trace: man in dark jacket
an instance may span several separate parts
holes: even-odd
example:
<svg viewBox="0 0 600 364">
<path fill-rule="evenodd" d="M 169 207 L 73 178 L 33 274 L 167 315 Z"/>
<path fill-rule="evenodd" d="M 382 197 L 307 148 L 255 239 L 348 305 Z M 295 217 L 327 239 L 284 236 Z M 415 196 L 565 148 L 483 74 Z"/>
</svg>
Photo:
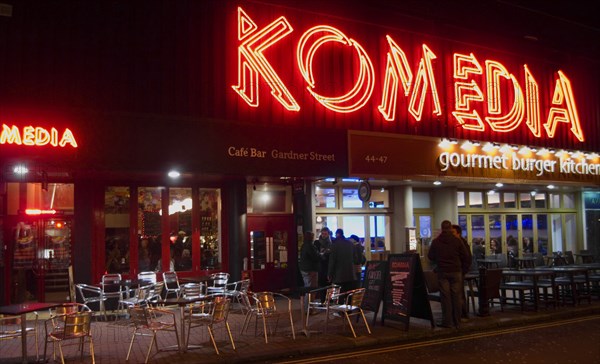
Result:
<svg viewBox="0 0 600 364">
<path fill-rule="evenodd" d="M 344 237 L 344 233 L 342 229 L 336 229 L 336 239 L 332 242 L 331 253 L 329 258 L 328 273 L 328 279 L 333 283 L 341 286 L 341 291 L 345 292 L 356 288 L 356 274 L 354 266 L 354 247 L 352 243 Z"/>
<path fill-rule="evenodd" d="M 314 243 L 314 233 L 307 231 L 304 235 L 304 241 L 302 247 L 301 247 L 299 267 L 302 275 L 305 287 L 316 288 L 318 287 L 318 273 L 321 259 L 318 251 Z"/>
<path fill-rule="evenodd" d="M 436 265 L 435 269 L 437 273 L 440 291 L 442 310 L 442 320 L 441 327 L 460 327 L 461 308 L 463 297 L 463 274 L 469 271 L 470 262 L 468 252 L 462 241 L 453 234 L 452 225 L 450 221 L 444 220 L 441 225 L 442 231 L 440 235 L 433 240 L 427 257 Z"/>
</svg>

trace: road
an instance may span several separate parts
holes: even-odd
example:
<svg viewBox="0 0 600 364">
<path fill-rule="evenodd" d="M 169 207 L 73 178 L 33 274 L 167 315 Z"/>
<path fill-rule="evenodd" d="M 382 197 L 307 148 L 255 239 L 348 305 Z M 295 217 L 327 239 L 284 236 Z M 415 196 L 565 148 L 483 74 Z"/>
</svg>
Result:
<svg viewBox="0 0 600 364">
<path fill-rule="evenodd" d="M 555 363 L 583 363 L 587 364 L 600 363 L 600 315 L 591 316 L 513 328 L 455 336 L 373 349 L 355 351 L 342 354 L 313 357 L 294 360 L 281 361 L 277 363 L 362 363 L 412 363 L 445 364 L 458 363 L 462 364 L 475 363 L 479 364 L 540 363 L 548 364 Z"/>
</svg>

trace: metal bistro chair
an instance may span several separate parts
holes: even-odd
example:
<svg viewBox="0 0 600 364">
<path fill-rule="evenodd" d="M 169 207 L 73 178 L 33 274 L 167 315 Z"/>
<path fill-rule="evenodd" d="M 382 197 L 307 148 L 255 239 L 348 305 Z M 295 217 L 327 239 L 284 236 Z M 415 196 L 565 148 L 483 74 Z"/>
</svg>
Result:
<svg viewBox="0 0 600 364">
<path fill-rule="evenodd" d="M 149 296 L 148 299 L 149 304 L 153 305 L 154 306 L 161 305 L 163 301 L 162 297 L 162 293 L 166 284 L 162 281 L 159 281 L 154 284 L 150 290 Z"/>
<path fill-rule="evenodd" d="M 138 273 L 137 278 L 138 280 L 142 281 L 146 281 L 150 283 L 157 283 L 157 277 L 155 272 L 151 271 L 146 271 Z"/>
<path fill-rule="evenodd" d="M 80 283 L 82 284 L 76 284 L 76 287 L 81 297 L 83 304 L 89 307 L 93 304 L 98 304 L 98 309 L 102 314 L 105 320 L 107 320 L 105 305 L 106 298 L 102 292 L 102 288 L 91 285 Z"/>
<path fill-rule="evenodd" d="M 346 296 L 345 303 L 341 304 L 330 305 L 328 308 L 326 320 L 326 332 L 330 314 L 333 313 L 343 314 L 346 320 L 349 325 L 353 335 L 356 339 L 356 333 L 349 317 L 359 315 L 361 316 L 369 334 L 371 334 L 371 331 L 361 307 L 365 292 L 365 288 L 361 288 L 341 293 L 340 296 Z"/>
<path fill-rule="evenodd" d="M 156 336 L 158 331 L 173 331 L 175 334 L 178 346 L 181 347 L 179 335 L 176 322 L 175 314 L 169 311 L 156 308 L 146 307 L 131 307 L 129 310 L 131 321 L 135 328 L 131 340 L 126 359 L 128 362 L 134 342 L 137 336 L 152 336 L 151 342 L 146 355 L 145 362 L 147 364 L 153 346 L 156 344 L 156 350 L 158 354 L 159 350 Z M 168 321 L 164 319 L 169 318 Z"/>
<path fill-rule="evenodd" d="M 225 292 L 230 295 L 231 295 L 232 299 L 232 305 L 233 301 L 237 302 L 241 310 L 242 314 L 246 314 L 246 306 L 242 300 L 242 295 L 248 295 L 250 284 L 251 283 L 249 279 L 245 279 L 227 284 L 227 288 Z"/>
<path fill-rule="evenodd" d="M 223 324 L 227 331 L 231 343 L 234 350 L 236 350 L 228 321 L 228 316 L 231 302 L 228 296 L 224 295 L 218 295 L 213 297 L 213 301 L 205 302 L 199 305 L 191 305 L 187 316 L 188 326 L 186 343 L 189 343 L 190 333 L 191 329 L 195 327 L 206 326 L 212 343 L 217 355 L 219 355 L 219 351 L 214 336 L 214 329 L 216 325 Z"/>
<path fill-rule="evenodd" d="M 94 347 L 91 332 L 91 323 L 92 313 L 88 311 L 79 312 L 60 315 L 46 320 L 45 324 L 46 340 L 44 353 L 46 353 L 47 342 L 51 342 L 58 345 L 62 364 L 65 364 L 63 349 L 64 342 L 69 341 L 77 341 L 75 343 L 81 352 L 82 359 L 83 355 L 84 344 L 87 338 L 89 341 L 89 349 L 92 359 L 92 363 L 95 363 Z"/>
<path fill-rule="evenodd" d="M 327 287 L 319 288 L 310 291 L 307 296 L 308 303 L 307 301 L 306 324 L 307 328 L 309 324 L 309 317 L 313 314 L 321 312 L 327 312 L 329 306 L 333 304 L 337 304 L 337 300 L 339 296 L 341 287 L 338 285 L 331 285 Z M 317 297 L 321 295 L 323 290 L 326 290 L 324 299 L 322 301 Z"/>
<path fill-rule="evenodd" d="M 186 298 L 193 298 L 200 297 L 204 296 L 204 285 L 201 283 L 188 283 L 182 286 L 181 287 L 181 292 L 180 296 Z"/>
<path fill-rule="evenodd" d="M 163 272 L 163 279 L 165 286 L 165 298 L 168 298 L 170 296 L 175 295 L 175 297 L 179 297 L 181 292 L 181 288 L 179 282 L 177 274 L 175 271 L 169 271 L 167 272 Z"/>
<path fill-rule="evenodd" d="M 127 298 L 123 298 L 119 300 L 118 311 L 125 310 L 126 312 L 128 308 L 136 306 L 148 306 L 148 301 L 150 297 L 150 291 L 154 285 L 150 284 L 150 285 L 143 286 L 136 289 L 135 290 L 133 295 Z"/>
<path fill-rule="evenodd" d="M 17 340 L 21 341 L 22 336 L 21 319 L 21 315 L 18 316 L 6 316 L 0 317 L 0 346 L 1 348 L 3 344 L 1 342 L 5 340 L 17 339 Z M 32 327 L 26 327 L 26 335 L 35 336 L 36 358 L 36 362 L 39 361 L 39 356 L 38 333 L 37 326 L 38 328 L 38 313 L 34 312 L 35 318 Z"/>
<path fill-rule="evenodd" d="M 292 304 L 291 299 L 284 295 L 272 292 L 259 292 L 253 294 L 252 298 L 254 299 L 256 305 L 256 309 L 248 312 L 250 313 L 246 315 L 245 325 L 242 329 L 242 333 L 247 329 L 252 314 L 256 317 L 255 328 L 255 335 L 257 329 L 259 317 L 262 320 L 265 343 L 268 343 L 268 332 L 275 333 L 280 317 L 287 314 L 289 317 L 293 339 L 295 340 L 295 334 L 292 313 Z M 277 297 L 287 300 L 287 311 L 278 310 L 275 299 Z M 267 325 L 267 321 L 271 320 L 275 319 L 275 329 L 271 331 L 270 329 L 270 325 Z M 269 326 L 269 330 L 267 330 L 267 326 Z"/>
<path fill-rule="evenodd" d="M 49 313 L 50 315 L 49 319 L 44 323 L 46 327 L 49 323 L 53 327 L 51 331 L 57 334 L 62 330 L 64 330 L 65 322 L 64 318 L 70 314 L 74 314 L 82 312 L 92 312 L 90 308 L 87 305 L 79 303 L 65 303 L 55 308 L 49 309 Z M 47 348 L 48 342 L 53 342 L 53 361 L 56 357 L 56 342 L 51 339 L 46 334 L 46 338 L 44 348 L 44 354 L 43 358 L 46 358 Z"/>
<path fill-rule="evenodd" d="M 207 287 L 207 292 L 208 294 L 225 292 L 227 289 L 227 285 L 230 277 L 229 273 L 219 272 L 220 273 L 215 273 L 210 276 L 212 282 L 212 286 Z"/>
<path fill-rule="evenodd" d="M 121 284 L 122 280 L 121 274 L 106 274 L 102 276 L 101 286 L 102 290 L 102 295 L 104 298 L 105 314 L 106 316 L 106 306 L 109 302 L 114 303 L 118 310 L 118 305 L 119 301 L 123 299 L 124 293 L 125 293 Z"/>
</svg>

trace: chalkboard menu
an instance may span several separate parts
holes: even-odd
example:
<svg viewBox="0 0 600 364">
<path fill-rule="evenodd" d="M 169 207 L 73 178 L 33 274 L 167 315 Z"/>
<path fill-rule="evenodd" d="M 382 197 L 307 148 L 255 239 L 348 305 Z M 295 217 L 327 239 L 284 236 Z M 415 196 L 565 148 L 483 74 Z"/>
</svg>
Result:
<svg viewBox="0 0 600 364">
<path fill-rule="evenodd" d="M 362 305 L 362 310 L 374 311 L 373 321 L 373 325 L 375 324 L 381 301 L 382 301 L 387 271 L 387 261 L 369 261 L 366 263 L 365 276 L 363 284 L 365 290 L 365 294 Z"/>
<path fill-rule="evenodd" d="M 410 316 L 430 320 L 432 327 L 434 326 L 433 316 L 427 295 L 423 273 L 420 261 L 418 254 L 407 254 L 394 254 L 389 256 L 388 261 L 388 276 L 387 274 L 384 296 L 384 303 L 382 315 L 382 325 L 386 319 L 404 322 L 406 331 L 408 329 Z"/>
</svg>

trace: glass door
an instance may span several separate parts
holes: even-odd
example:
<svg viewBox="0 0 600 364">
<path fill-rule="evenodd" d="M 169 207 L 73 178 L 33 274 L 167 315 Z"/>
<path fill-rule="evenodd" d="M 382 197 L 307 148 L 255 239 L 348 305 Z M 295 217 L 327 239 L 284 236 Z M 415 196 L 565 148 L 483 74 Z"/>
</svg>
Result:
<svg viewBox="0 0 600 364">
<path fill-rule="evenodd" d="M 71 249 L 71 235 L 72 223 L 69 217 L 42 216 L 32 217 L 26 216 L 17 223 L 13 230 L 13 248 L 11 294 L 11 303 L 19 303 L 33 301 L 64 301 L 69 300 L 69 282 L 68 268 L 72 264 Z"/>
</svg>

